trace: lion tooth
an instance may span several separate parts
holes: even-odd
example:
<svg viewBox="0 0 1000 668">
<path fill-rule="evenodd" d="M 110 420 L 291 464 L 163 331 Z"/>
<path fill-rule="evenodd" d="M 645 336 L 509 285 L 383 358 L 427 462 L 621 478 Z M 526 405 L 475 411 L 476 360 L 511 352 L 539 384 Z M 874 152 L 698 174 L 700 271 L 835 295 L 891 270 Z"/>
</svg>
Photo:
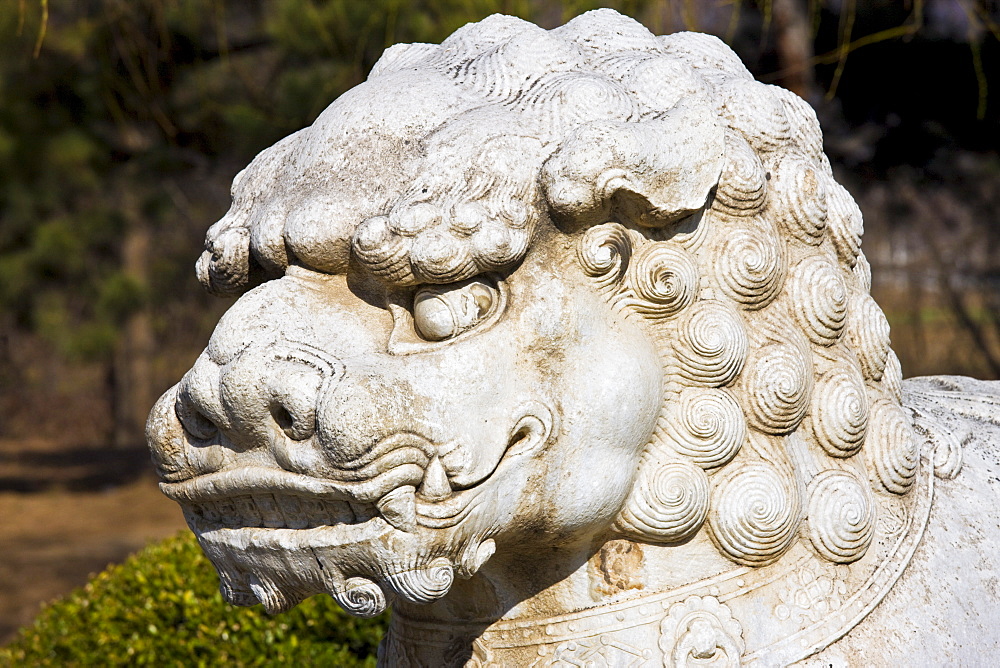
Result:
<svg viewBox="0 0 1000 668">
<path fill-rule="evenodd" d="M 345 501 L 331 501 L 329 500 L 325 502 L 325 516 L 326 521 L 329 525 L 348 524 L 353 523 L 354 519 L 354 513 L 349 503 Z"/>
<path fill-rule="evenodd" d="M 302 501 L 302 510 L 314 523 L 321 524 L 326 524 L 326 507 L 325 503 L 322 499 L 314 498 L 304 498 Z"/>
<path fill-rule="evenodd" d="M 449 497 L 452 491 L 445 469 L 439 457 L 435 456 L 431 460 L 425 470 L 425 474 L 420 489 L 421 496 L 431 501 L 439 501 Z"/>
<path fill-rule="evenodd" d="M 201 514 L 206 521 L 213 524 L 218 524 L 221 518 L 216 505 L 214 502 L 206 502 L 201 505 Z"/>
<path fill-rule="evenodd" d="M 284 498 L 284 502 L 283 513 L 285 516 L 288 528 L 295 529 L 306 529 L 309 525 L 309 519 L 306 515 L 299 498 L 293 495 Z"/>
<path fill-rule="evenodd" d="M 285 526 L 285 522 L 277 501 L 273 495 L 263 494 L 258 496 L 254 499 L 262 516 L 262 523 L 264 527 L 271 528 L 281 528 Z"/>
<path fill-rule="evenodd" d="M 412 531 L 416 526 L 415 488 L 410 485 L 405 485 L 392 490 L 380 499 L 376 504 L 381 515 L 392 526 L 402 531 Z"/>
<path fill-rule="evenodd" d="M 224 498 L 217 501 L 217 507 L 221 518 L 221 522 L 226 526 L 239 526 L 239 513 L 236 509 L 231 499 Z"/>
<path fill-rule="evenodd" d="M 358 523 L 372 518 L 374 515 L 370 504 L 364 504 L 352 501 L 348 503 L 351 516 L 347 523 Z"/>
<path fill-rule="evenodd" d="M 262 527 L 262 518 L 254 499 L 248 496 L 242 496 L 233 500 L 235 504 L 242 514 L 243 525 L 247 527 Z"/>
</svg>

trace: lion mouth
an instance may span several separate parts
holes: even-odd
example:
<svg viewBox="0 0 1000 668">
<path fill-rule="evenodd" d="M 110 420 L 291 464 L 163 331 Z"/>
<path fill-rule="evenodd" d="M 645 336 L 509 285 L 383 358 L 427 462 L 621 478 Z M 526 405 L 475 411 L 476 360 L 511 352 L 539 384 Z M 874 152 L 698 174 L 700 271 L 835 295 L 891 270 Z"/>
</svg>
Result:
<svg viewBox="0 0 1000 668">
<path fill-rule="evenodd" d="M 436 502 L 418 496 L 417 485 L 423 493 L 441 482 L 431 464 L 420 474 L 429 481 L 413 480 L 413 471 L 387 471 L 381 480 L 338 483 L 260 465 L 221 471 L 178 483 L 161 483 L 162 492 L 183 506 L 186 518 L 219 573 L 224 598 L 234 604 L 249 605 L 261 602 L 270 613 L 286 610 L 309 595 L 325 591 L 353 615 L 370 616 L 383 611 L 393 596 L 417 603 L 426 603 L 446 595 L 456 574 L 469 578 L 494 554 L 494 541 L 475 531 L 462 532 L 460 536 L 418 534 L 418 507 L 433 507 Z M 479 488 L 450 493 L 442 500 L 459 511 L 468 510 Z M 445 545 L 458 550 L 455 554 L 440 556 Z M 392 486 L 399 479 L 408 484 Z"/>
<path fill-rule="evenodd" d="M 198 531 L 226 528 L 310 529 L 314 528 L 362 524 L 380 516 L 397 530 L 410 531 L 415 528 L 415 488 L 412 483 L 416 472 L 409 470 L 412 465 L 405 465 L 368 481 L 357 483 L 332 482 L 268 467 L 256 466 L 224 470 L 179 483 L 160 483 L 161 491 L 169 498 L 181 504 Z"/>
<path fill-rule="evenodd" d="M 454 489 L 443 464 L 430 441 L 414 434 L 393 435 L 385 439 L 367 456 L 335 479 L 320 478 L 259 464 L 221 470 L 179 482 L 160 482 L 160 489 L 166 496 L 182 505 L 192 527 L 200 532 L 218 529 L 308 529 L 366 524 L 379 518 L 400 531 L 413 532 L 420 526 L 433 529 L 447 528 L 458 524 L 472 511 L 487 482 L 544 444 L 551 432 L 551 412 L 535 410 L 517 421 L 497 462 L 476 485 L 466 489 Z M 358 471 L 368 471 L 369 477 L 357 476 Z M 389 465 L 382 471 L 378 463 Z"/>
<path fill-rule="evenodd" d="M 309 529 L 341 525 L 351 525 L 364 523 L 375 517 L 377 513 L 374 505 L 305 497 L 282 493 L 270 494 L 256 493 L 239 495 L 212 501 L 208 500 L 184 505 L 188 516 L 202 530 L 225 528 Z"/>
<path fill-rule="evenodd" d="M 308 529 L 346 525 L 359 525 L 380 517 L 397 530 L 411 532 L 419 525 L 439 528 L 452 525 L 465 516 L 482 483 L 469 490 L 452 491 L 439 462 L 429 466 L 423 477 L 428 482 L 412 481 L 412 472 L 397 471 L 374 484 L 351 486 L 262 466 L 225 470 L 178 483 L 160 483 L 161 490 L 166 496 L 182 505 L 189 520 L 199 531 L 227 528 Z M 389 490 L 379 495 L 380 488 Z"/>
<path fill-rule="evenodd" d="M 427 603 L 446 595 L 455 577 L 471 578 L 494 554 L 494 512 L 477 512 L 484 507 L 502 511 L 501 485 L 488 483 L 528 474 L 518 469 L 547 443 L 553 429 L 552 413 L 544 406 L 531 406 L 516 422 L 496 463 L 472 486 L 458 490 L 452 483 L 437 446 L 414 434 L 391 436 L 337 475 L 321 478 L 293 472 L 260 461 L 204 474 L 178 482 L 160 482 L 162 492 L 183 507 L 188 522 L 219 573 L 224 598 L 234 604 L 251 605 L 260 601 L 270 613 L 280 611 L 315 593 L 326 592 L 353 615 L 369 616 L 381 612 L 394 596 L 415 603 Z M 358 474 L 363 471 L 376 473 L 369 477 Z"/>
</svg>

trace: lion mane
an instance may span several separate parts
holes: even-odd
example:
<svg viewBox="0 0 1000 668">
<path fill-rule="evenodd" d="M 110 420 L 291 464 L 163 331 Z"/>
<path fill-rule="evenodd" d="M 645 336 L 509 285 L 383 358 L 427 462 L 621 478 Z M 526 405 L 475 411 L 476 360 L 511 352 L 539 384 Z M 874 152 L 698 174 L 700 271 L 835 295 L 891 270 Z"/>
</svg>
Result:
<svg viewBox="0 0 1000 668">
<path fill-rule="evenodd" d="M 632 20 L 604 10 L 590 12 L 551 32 L 510 17 L 495 16 L 459 30 L 440 45 L 396 45 L 386 52 L 353 100 L 331 106 L 313 125 L 262 153 L 234 182 L 234 209 L 211 229 L 197 273 L 211 292 L 234 294 L 297 263 L 327 273 L 343 273 L 354 263 L 396 286 L 456 282 L 484 273 L 510 271 L 536 243 L 550 243 L 552 226 L 573 237 L 582 271 L 622 317 L 638 321 L 657 344 L 665 375 L 663 406 L 654 437 L 645 450 L 633 490 L 611 529 L 621 537 L 658 544 L 685 542 L 705 527 L 718 550 L 736 563 L 757 567 L 775 561 L 801 536 L 823 559 L 846 564 L 863 557 L 875 532 L 877 494 L 905 495 L 917 471 L 917 443 L 901 404 L 901 373 L 883 313 L 870 296 L 870 268 L 860 249 L 863 217 L 851 195 L 833 179 L 816 116 L 808 104 L 787 90 L 756 82 L 731 50 L 716 38 L 692 32 L 656 37 Z M 358 190 L 359 174 L 348 154 L 384 164 L 379 177 Z M 393 76 L 418 70 L 427 76 L 420 90 L 398 92 Z M 392 121 L 393 97 L 407 94 L 413 115 Z M 324 154 L 301 148 L 326 145 Z"/>
</svg>

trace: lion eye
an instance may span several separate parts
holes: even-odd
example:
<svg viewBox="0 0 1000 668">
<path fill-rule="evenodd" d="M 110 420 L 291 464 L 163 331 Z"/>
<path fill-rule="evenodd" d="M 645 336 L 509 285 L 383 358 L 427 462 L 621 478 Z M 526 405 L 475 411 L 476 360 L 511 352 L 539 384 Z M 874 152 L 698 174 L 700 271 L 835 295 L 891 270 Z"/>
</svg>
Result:
<svg viewBox="0 0 1000 668">
<path fill-rule="evenodd" d="M 495 287 L 481 280 L 474 280 L 448 286 L 431 286 L 420 289 L 414 296 L 413 317 L 416 330 L 425 340 L 440 341 L 452 338 L 472 328 L 488 316 L 496 303 L 497 291 Z"/>
</svg>

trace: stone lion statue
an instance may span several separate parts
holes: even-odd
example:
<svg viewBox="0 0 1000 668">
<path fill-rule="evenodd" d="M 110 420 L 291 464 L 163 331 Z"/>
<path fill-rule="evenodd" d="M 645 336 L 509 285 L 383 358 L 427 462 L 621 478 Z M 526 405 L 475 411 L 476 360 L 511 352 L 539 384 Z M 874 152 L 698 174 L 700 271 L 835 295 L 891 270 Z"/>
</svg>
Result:
<svg viewBox="0 0 1000 668">
<path fill-rule="evenodd" d="M 232 209 L 211 228 L 196 272 L 208 291 L 241 297 L 221 320 L 204 354 L 152 410 L 147 433 L 164 494 L 177 501 L 217 570 L 226 600 L 279 612 L 324 591 L 353 615 L 374 615 L 395 607 L 380 658 L 385 665 L 895 665 L 917 661 L 974 663 L 1000 647 L 997 498 L 1000 389 L 961 377 L 903 381 L 885 317 L 870 295 L 870 268 L 861 250 L 862 216 L 851 196 L 831 175 L 815 113 L 793 93 L 755 81 L 730 49 L 714 37 L 690 32 L 658 37 L 612 10 L 598 10 L 549 32 L 505 15 L 467 25 L 440 44 L 398 45 L 388 49 L 365 82 L 337 99 L 313 124 L 260 154 L 234 181 Z"/>
</svg>

